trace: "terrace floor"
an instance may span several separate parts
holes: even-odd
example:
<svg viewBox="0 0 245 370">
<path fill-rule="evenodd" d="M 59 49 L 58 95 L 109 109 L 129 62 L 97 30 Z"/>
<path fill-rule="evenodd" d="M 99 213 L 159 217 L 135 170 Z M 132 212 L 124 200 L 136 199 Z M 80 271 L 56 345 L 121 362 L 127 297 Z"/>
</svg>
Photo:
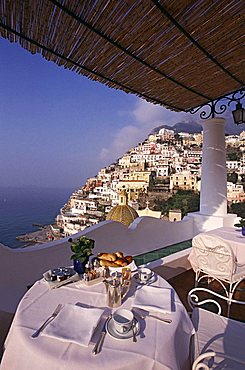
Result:
<svg viewBox="0 0 245 370">
<path fill-rule="evenodd" d="M 194 283 L 195 275 L 192 269 L 190 269 L 172 278 L 166 280 L 173 286 L 187 310 L 187 311 L 191 311 L 187 301 L 187 296 L 189 291 L 194 287 Z M 230 313 L 230 318 L 244 322 L 245 322 L 245 306 L 243 305 L 232 303 Z M 239 285 L 233 297 L 235 300 L 239 300 L 245 302 L 245 281 L 242 281 Z M 204 293 L 203 298 L 215 298 L 220 304 L 222 308 L 222 315 L 227 316 L 227 304 L 226 302 L 211 295 Z M 222 294 L 222 290 L 218 282 L 212 281 L 209 286 L 211 289 L 221 294 Z M 204 307 L 205 309 L 216 312 L 213 305 L 209 304 Z M 207 283 L 201 285 L 204 287 L 208 287 Z"/>
<path fill-rule="evenodd" d="M 175 258 L 170 262 L 154 268 L 153 271 L 161 276 L 169 282 L 175 289 L 188 312 L 191 310 L 187 300 L 188 292 L 194 287 L 195 281 L 195 275 L 187 258 L 187 254 L 177 259 L 177 253 Z M 153 261 L 169 256 L 181 251 L 190 248 L 192 244 L 192 240 L 187 240 L 182 242 L 134 257 L 135 261 L 137 265 L 146 264 Z M 245 306 L 232 303 L 230 313 L 230 318 L 245 322 Z M 233 299 L 245 302 L 245 280 L 239 284 L 239 285 L 233 297 Z M 210 294 L 205 293 L 198 296 L 202 299 L 207 298 L 212 298 L 218 301 L 222 308 L 222 315 L 227 317 L 227 303 L 224 301 Z M 201 286 L 208 288 L 222 295 L 223 291 L 219 283 L 213 280 L 209 285 L 203 281 Z M 201 307 L 208 310 L 216 312 L 214 305 L 209 304 Z"/>
</svg>

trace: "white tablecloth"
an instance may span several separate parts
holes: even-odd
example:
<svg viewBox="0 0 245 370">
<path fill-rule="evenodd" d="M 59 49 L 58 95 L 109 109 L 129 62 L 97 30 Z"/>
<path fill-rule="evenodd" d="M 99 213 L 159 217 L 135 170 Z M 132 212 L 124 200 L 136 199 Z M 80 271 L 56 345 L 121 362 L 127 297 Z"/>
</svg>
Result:
<svg viewBox="0 0 245 370">
<path fill-rule="evenodd" d="M 238 265 L 239 264 L 245 264 L 245 236 L 242 235 L 241 229 L 237 229 L 234 227 L 222 227 L 217 229 L 211 230 L 203 234 L 218 236 L 227 242 L 228 242 L 232 249 L 236 257 Z M 196 265 L 196 261 L 195 254 L 193 250 L 192 249 L 188 259 L 193 267 L 194 266 Z"/>
<path fill-rule="evenodd" d="M 171 293 L 171 313 L 165 314 L 165 318 L 172 318 L 172 323 L 168 324 L 149 317 L 140 321 L 141 328 L 137 343 L 133 343 L 132 339 L 116 340 L 107 334 L 103 345 L 102 352 L 95 356 L 92 351 L 99 333 L 99 328 L 95 332 L 88 347 L 65 342 L 42 335 L 37 338 L 31 338 L 32 334 L 54 310 L 58 303 L 77 303 L 99 307 L 106 307 L 105 287 L 103 283 L 90 287 L 86 287 L 80 282 L 50 290 L 45 280 L 40 280 L 25 295 L 19 305 L 9 333 L 5 343 L 5 350 L 0 369 L 5 370 L 80 370 L 84 369 L 95 370 L 103 369 L 110 370 L 167 370 L 189 369 L 189 346 L 191 336 L 194 332 L 193 326 L 185 309 L 173 288 Z M 133 282 L 127 299 L 122 305 L 126 308 L 132 308 L 136 286 Z M 159 276 L 153 285 L 170 288 L 169 284 Z M 107 306 L 106 313 L 111 310 Z"/>
</svg>

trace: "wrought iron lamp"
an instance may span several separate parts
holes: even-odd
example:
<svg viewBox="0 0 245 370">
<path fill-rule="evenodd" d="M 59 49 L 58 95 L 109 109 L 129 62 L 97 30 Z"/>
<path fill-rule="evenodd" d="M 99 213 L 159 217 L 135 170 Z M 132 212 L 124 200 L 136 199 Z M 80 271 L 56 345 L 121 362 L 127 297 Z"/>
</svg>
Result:
<svg viewBox="0 0 245 370">
<path fill-rule="evenodd" d="M 224 113 L 231 104 L 236 104 L 236 110 L 232 111 L 234 123 L 238 125 L 244 123 L 245 123 L 245 110 L 242 106 L 241 102 L 245 95 L 245 89 L 244 87 L 229 95 L 223 96 L 214 100 L 197 107 L 192 108 L 186 112 L 193 114 L 200 112 L 200 119 L 207 119 L 211 117 L 213 118 L 217 115 Z"/>
<path fill-rule="evenodd" d="M 236 106 L 236 108 L 233 112 L 232 110 L 233 117 L 235 124 L 239 125 L 240 124 L 245 123 L 245 109 L 243 108 L 241 103 L 239 101 Z"/>
</svg>

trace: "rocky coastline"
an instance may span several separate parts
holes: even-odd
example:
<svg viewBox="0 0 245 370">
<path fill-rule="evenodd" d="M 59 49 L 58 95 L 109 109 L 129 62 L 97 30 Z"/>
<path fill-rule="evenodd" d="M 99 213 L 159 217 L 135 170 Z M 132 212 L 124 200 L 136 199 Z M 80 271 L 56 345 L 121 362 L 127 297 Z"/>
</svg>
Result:
<svg viewBox="0 0 245 370">
<path fill-rule="evenodd" d="M 49 241 L 60 239 L 61 238 L 54 234 L 53 229 L 51 225 L 39 225 L 39 230 L 21 235 L 16 237 L 16 239 L 24 243 L 25 243 L 22 247 L 22 248 L 31 246 L 33 245 L 46 243 Z"/>
</svg>

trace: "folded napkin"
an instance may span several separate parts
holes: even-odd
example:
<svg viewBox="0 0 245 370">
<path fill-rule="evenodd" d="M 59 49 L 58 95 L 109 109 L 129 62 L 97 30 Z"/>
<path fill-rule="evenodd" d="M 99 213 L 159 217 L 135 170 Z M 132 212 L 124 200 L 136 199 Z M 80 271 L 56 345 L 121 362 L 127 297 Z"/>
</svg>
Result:
<svg viewBox="0 0 245 370">
<path fill-rule="evenodd" d="M 140 288 L 142 289 L 137 290 L 135 296 L 134 303 L 133 301 L 133 306 L 139 308 L 149 311 L 163 313 L 171 313 L 171 288 L 164 288 L 149 286 L 144 286 Z"/>
<path fill-rule="evenodd" d="M 81 345 L 88 346 L 94 330 L 98 324 L 100 318 L 104 311 L 103 309 L 95 308 L 85 308 L 77 305 L 71 304 L 65 304 L 64 306 L 56 318 L 43 330 L 42 334 L 63 341 L 68 342 L 72 342 Z"/>
</svg>

